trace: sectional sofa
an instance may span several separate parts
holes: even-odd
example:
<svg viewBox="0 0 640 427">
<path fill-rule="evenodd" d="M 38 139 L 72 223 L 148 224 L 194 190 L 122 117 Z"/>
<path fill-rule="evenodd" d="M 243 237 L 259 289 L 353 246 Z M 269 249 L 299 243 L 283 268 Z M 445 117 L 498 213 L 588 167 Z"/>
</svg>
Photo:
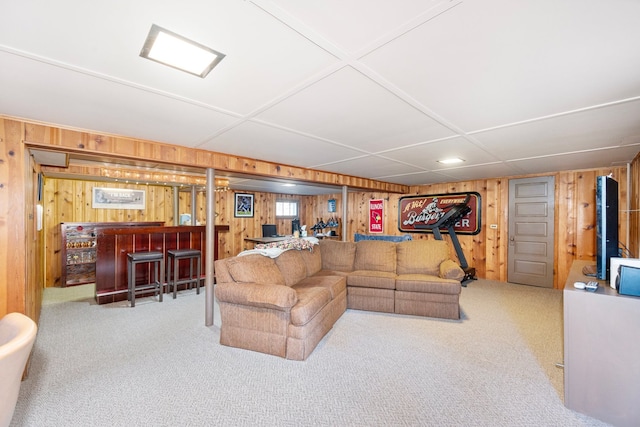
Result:
<svg viewBox="0 0 640 427">
<path fill-rule="evenodd" d="M 310 250 L 286 250 L 273 257 L 251 252 L 215 261 L 215 294 L 219 302 L 222 322 L 220 344 L 267 353 L 295 360 L 305 360 L 347 308 L 450 319 L 460 319 L 459 298 L 464 271 L 450 257 L 450 246 L 445 240 L 414 240 L 398 242 L 367 240 L 356 242 L 344 242 L 325 239 Z"/>
</svg>

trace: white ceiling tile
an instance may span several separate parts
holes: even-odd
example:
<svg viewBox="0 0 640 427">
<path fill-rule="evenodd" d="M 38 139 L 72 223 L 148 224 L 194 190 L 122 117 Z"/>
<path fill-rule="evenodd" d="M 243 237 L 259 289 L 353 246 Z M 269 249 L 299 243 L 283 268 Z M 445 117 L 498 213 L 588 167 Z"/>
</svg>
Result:
<svg viewBox="0 0 640 427">
<path fill-rule="evenodd" d="M 273 0 L 279 6 L 336 45 L 349 52 L 354 52 L 368 45 L 371 41 L 379 38 L 432 7 L 442 1 L 407 0 L 388 2 L 379 2 L 373 6 L 369 0 L 352 0 L 347 2 L 338 0 L 327 0 L 320 2 L 302 2 L 298 0 Z"/>
<path fill-rule="evenodd" d="M 315 135 L 373 153 L 401 145 L 406 145 L 451 135 L 451 131 L 404 102 L 359 72 L 349 66 L 342 69 L 258 115 L 259 119 L 269 122 L 277 123 L 296 130 Z"/>
<path fill-rule="evenodd" d="M 188 102 L 166 97 L 156 93 L 138 89 L 134 90 L 108 80 L 94 78 L 81 73 L 69 73 L 63 69 L 0 51 L 0 85 L 2 92 L 0 99 L 0 111 L 11 111 L 16 117 L 27 117 L 41 121 L 92 130 L 103 130 L 109 133 L 193 147 L 205 137 L 233 122 L 236 118 Z"/>
<path fill-rule="evenodd" d="M 473 180 L 484 179 L 488 177 L 494 177 L 494 178 L 517 175 L 524 173 L 515 165 L 508 163 L 497 162 L 489 164 L 477 165 L 468 167 L 452 168 L 440 171 L 440 173 L 447 176 L 450 181 L 454 181 Z"/>
<path fill-rule="evenodd" d="M 488 0 L 481 2 L 465 2 L 377 50 L 363 59 L 364 63 L 438 114 L 467 131 L 476 130 L 612 101 L 626 97 L 629 93 L 640 94 L 640 80 L 636 77 L 640 66 L 640 50 L 632 48 L 640 38 L 640 29 L 636 19 L 640 14 L 640 2 L 619 1 L 586 3 L 579 0 L 565 0 L 561 2 L 541 1 L 523 3 L 506 0 Z"/>
<path fill-rule="evenodd" d="M 445 165 L 437 161 L 456 157 L 464 160 L 464 166 L 498 161 L 493 155 L 461 137 L 457 137 L 440 141 L 432 142 L 394 150 L 381 154 L 386 157 L 411 164 L 429 170 L 439 170 L 458 167 L 461 165 Z"/>
<path fill-rule="evenodd" d="M 362 153 L 318 139 L 301 135 L 253 122 L 244 122 L 201 145 L 199 148 L 218 152 L 227 153 L 285 164 L 307 167 L 314 165 L 339 161 L 345 158 L 361 156 Z M 237 143 L 242 140 L 242 144 Z"/>
<path fill-rule="evenodd" d="M 596 150 L 580 153 L 575 153 L 568 155 L 560 155 L 544 157 L 519 161 L 507 162 L 521 169 L 526 173 L 533 173 L 550 172 L 574 169 L 584 169 L 598 167 L 606 167 L 630 163 L 637 154 L 640 153 L 640 144 L 616 148 Z"/>
<path fill-rule="evenodd" d="M 409 166 L 383 158 L 375 156 L 364 156 L 366 157 L 357 158 L 336 163 L 315 166 L 317 168 L 347 175 L 351 175 L 375 179 L 376 177 L 394 175 L 401 173 L 421 172 L 419 168 Z"/>
<path fill-rule="evenodd" d="M 611 147 L 640 141 L 640 100 L 633 102 L 627 102 L 610 106 L 518 125 L 474 134 L 472 136 L 490 151 L 496 153 L 502 160 L 509 160 L 592 149 L 600 147 Z"/>
</svg>

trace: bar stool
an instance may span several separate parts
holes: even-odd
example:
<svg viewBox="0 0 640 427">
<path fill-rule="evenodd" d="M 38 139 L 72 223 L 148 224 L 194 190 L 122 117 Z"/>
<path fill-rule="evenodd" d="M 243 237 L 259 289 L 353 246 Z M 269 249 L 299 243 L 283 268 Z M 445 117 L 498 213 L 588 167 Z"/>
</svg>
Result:
<svg viewBox="0 0 640 427">
<path fill-rule="evenodd" d="M 176 249 L 167 251 L 168 256 L 167 269 L 167 288 L 169 292 L 173 289 L 173 299 L 176 298 L 178 285 L 183 284 L 188 284 L 190 290 L 195 283 L 197 295 L 199 294 L 200 286 L 201 260 L 201 251 L 196 249 Z M 189 259 L 189 276 L 181 279 L 179 277 L 179 261 L 185 259 Z M 195 259 L 197 266 L 195 272 L 193 263 Z M 172 264 L 173 266 L 173 278 L 172 275 Z"/>
<path fill-rule="evenodd" d="M 162 252 L 153 251 L 143 252 L 127 253 L 128 282 L 128 298 L 131 304 L 131 308 L 135 306 L 135 298 L 136 294 L 153 290 L 155 295 L 159 296 L 159 302 L 163 301 L 163 285 L 162 281 L 164 276 L 164 257 Z M 149 276 L 149 283 L 141 285 L 136 285 L 136 265 L 145 263 L 152 264 L 154 272 L 153 282 Z"/>
</svg>

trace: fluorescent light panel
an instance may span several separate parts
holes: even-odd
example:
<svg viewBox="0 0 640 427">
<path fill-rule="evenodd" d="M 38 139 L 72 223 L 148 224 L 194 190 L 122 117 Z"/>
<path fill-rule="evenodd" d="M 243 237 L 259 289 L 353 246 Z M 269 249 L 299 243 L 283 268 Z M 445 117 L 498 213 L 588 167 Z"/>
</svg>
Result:
<svg viewBox="0 0 640 427">
<path fill-rule="evenodd" d="M 464 160 L 459 158 L 450 158 L 448 159 L 438 160 L 439 163 L 444 164 L 454 164 L 464 162 Z"/>
<path fill-rule="evenodd" d="M 186 72 L 204 78 L 226 55 L 165 29 L 153 24 L 143 47 L 140 53 L 140 56 Z"/>
</svg>

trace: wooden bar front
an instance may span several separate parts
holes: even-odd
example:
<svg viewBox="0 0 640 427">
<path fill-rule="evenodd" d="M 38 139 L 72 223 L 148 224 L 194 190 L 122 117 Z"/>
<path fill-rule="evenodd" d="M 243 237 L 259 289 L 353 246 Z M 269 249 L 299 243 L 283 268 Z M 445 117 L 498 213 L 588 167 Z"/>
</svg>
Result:
<svg viewBox="0 0 640 427">
<path fill-rule="evenodd" d="M 97 232 L 96 243 L 97 248 L 96 271 L 96 300 L 98 304 L 103 304 L 126 300 L 128 288 L 127 277 L 127 254 L 131 252 L 156 251 L 164 252 L 165 258 L 165 267 L 167 262 L 167 251 L 174 249 L 199 249 L 202 253 L 202 263 L 200 277 L 204 275 L 207 257 L 205 239 L 205 226 L 163 226 L 159 227 L 111 228 L 102 228 Z M 150 268 L 137 270 L 136 282 L 148 281 Z M 229 226 L 215 226 L 215 240 L 218 241 L 218 233 L 222 231 L 228 231 Z M 179 269 L 179 273 L 183 277 L 188 269 L 184 262 Z M 217 259 L 218 247 L 214 245 L 214 260 Z"/>
</svg>

